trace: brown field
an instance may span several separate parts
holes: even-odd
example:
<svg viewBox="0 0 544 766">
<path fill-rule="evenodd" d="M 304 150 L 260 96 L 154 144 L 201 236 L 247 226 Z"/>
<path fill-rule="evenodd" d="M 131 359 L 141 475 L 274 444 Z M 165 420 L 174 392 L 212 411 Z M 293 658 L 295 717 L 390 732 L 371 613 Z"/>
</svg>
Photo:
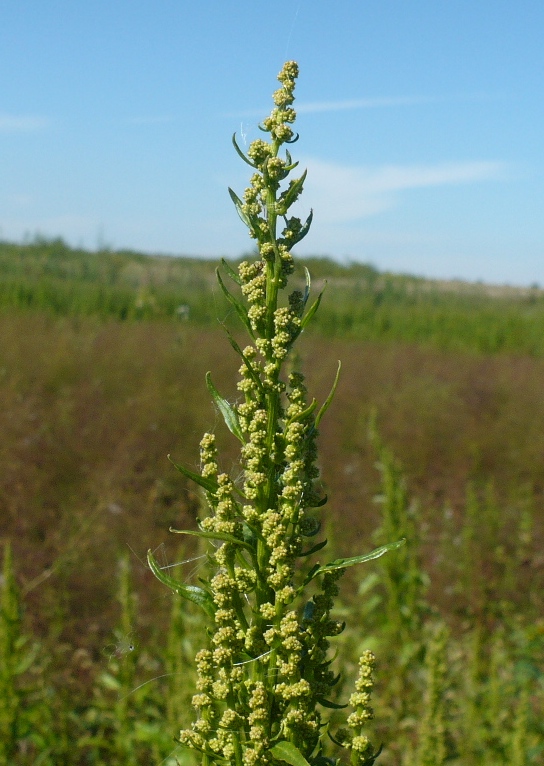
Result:
<svg viewBox="0 0 544 766">
<path fill-rule="evenodd" d="M 0 480 L 0 539 L 13 539 L 16 564 L 37 631 L 46 635 L 54 624 L 65 642 L 96 648 L 110 632 L 118 611 L 113 599 L 115 565 L 120 551 L 131 547 L 137 586 L 142 595 L 141 630 L 160 619 L 162 589 L 141 564 L 147 549 L 163 544 L 163 554 L 171 560 L 179 542 L 167 529 L 195 524 L 199 497 L 167 460 L 167 454 L 193 468 L 197 465 L 199 439 L 205 430 L 216 429 L 225 461 L 235 460 L 237 450 L 210 401 L 204 382 L 205 371 L 212 370 L 217 388 L 234 398 L 237 361 L 222 332 L 161 321 L 127 323 L 89 318 L 75 319 L 29 313 L 0 316 L 1 475 Z M 461 529 L 467 482 L 493 483 L 499 509 L 489 533 L 489 545 L 508 545 L 508 532 L 523 507 L 541 508 L 544 489 L 544 398 L 542 394 L 544 359 L 452 353 L 401 344 L 327 340 L 309 334 L 301 343 L 301 363 L 307 374 L 309 390 L 322 400 L 327 395 L 339 358 L 344 363 L 337 396 L 322 425 L 320 443 L 323 481 L 330 500 L 326 510 L 335 534 L 335 545 L 342 554 L 369 549 L 379 513 L 372 499 L 379 481 L 367 435 L 369 413 L 376 407 L 383 439 L 402 460 L 411 493 L 419 499 L 427 554 L 425 564 L 433 583 L 431 595 L 447 613 L 456 607 L 449 603 L 447 576 L 455 576 L 455 562 L 444 562 L 443 521 L 453 515 L 452 535 Z M 536 590 L 543 584 L 544 560 L 536 554 L 526 564 L 525 582 Z M 536 550 L 543 548 L 542 513 L 534 513 Z M 484 550 L 481 567 L 487 567 Z"/>
</svg>

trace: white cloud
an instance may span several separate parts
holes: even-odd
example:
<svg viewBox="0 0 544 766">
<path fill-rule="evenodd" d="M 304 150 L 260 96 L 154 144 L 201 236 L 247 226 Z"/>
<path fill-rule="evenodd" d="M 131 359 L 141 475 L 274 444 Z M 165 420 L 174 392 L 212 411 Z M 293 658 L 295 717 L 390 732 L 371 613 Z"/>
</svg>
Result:
<svg viewBox="0 0 544 766">
<path fill-rule="evenodd" d="M 453 94 L 442 96 L 408 96 L 360 98 L 337 101 L 325 101 L 305 103 L 296 102 L 295 109 L 298 113 L 332 112 L 348 110 L 400 107 L 421 105 L 466 102 L 476 102 L 494 100 L 501 97 L 495 94 L 475 93 L 467 93 L 463 94 Z"/>
<path fill-rule="evenodd" d="M 352 221 L 376 215 L 396 205 L 400 193 L 419 188 L 478 182 L 499 178 L 503 169 L 502 163 L 489 161 L 452 162 L 423 165 L 385 165 L 373 168 L 347 166 L 311 158 L 301 159 L 301 167 L 308 168 L 308 176 L 305 185 L 305 203 L 318 211 L 323 222 L 336 223 Z"/>
<path fill-rule="evenodd" d="M 406 107 L 422 105 L 470 102 L 494 101 L 503 98 L 500 94 L 478 93 L 462 93 L 440 96 L 404 96 L 355 98 L 336 101 L 301 102 L 297 100 L 293 106 L 298 114 L 337 112 L 349 110 Z M 258 110 L 254 109 L 236 112 L 227 116 L 238 116 L 253 117 L 263 115 L 267 110 L 266 106 Z"/>
<path fill-rule="evenodd" d="M 51 123 L 51 119 L 41 116 L 21 116 L 5 114 L 0 114 L 0 132 L 9 133 L 32 132 L 42 130 L 48 127 Z"/>
<path fill-rule="evenodd" d="M 408 97 L 385 97 L 354 99 L 339 101 L 330 101 L 303 103 L 297 103 L 295 107 L 297 113 L 306 113 L 327 112 L 358 109 L 366 109 L 386 107 L 405 106 L 409 106 L 432 102 L 435 100 L 425 97 Z"/>
</svg>

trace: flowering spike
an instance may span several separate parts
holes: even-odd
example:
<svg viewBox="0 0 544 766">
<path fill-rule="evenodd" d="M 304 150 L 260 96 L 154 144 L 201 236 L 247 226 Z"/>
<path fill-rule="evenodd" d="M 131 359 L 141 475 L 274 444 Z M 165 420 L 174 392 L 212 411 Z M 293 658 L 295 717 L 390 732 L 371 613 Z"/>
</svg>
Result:
<svg viewBox="0 0 544 766">
<path fill-rule="evenodd" d="M 243 348 L 227 331 L 229 341 L 240 358 L 239 402 L 232 406 L 218 392 L 207 373 L 207 386 L 229 429 L 241 441 L 240 466 L 234 478 L 221 470 L 213 433 L 205 434 L 200 444 L 201 474 L 177 467 L 205 490 L 209 513 L 191 533 L 210 541 L 211 574 L 199 589 L 176 591 L 199 602 L 213 619 L 208 646 L 196 654 L 197 689 L 192 701 L 198 717 L 191 729 L 180 732 L 179 742 L 202 755 L 202 766 L 273 766 L 279 762 L 302 766 L 332 763 L 325 751 L 323 716 L 346 705 L 330 701 L 331 691 L 340 678 L 330 670 L 329 638 L 340 634 L 345 625 L 331 617 L 340 578 L 348 566 L 370 560 L 399 545 L 385 546 L 364 556 L 337 560 L 323 566 L 312 558 L 328 544 L 319 538 L 309 549 L 304 540 L 319 535 L 318 509 L 327 502 L 318 485 L 316 430 L 332 400 L 339 376 L 321 409 L 308 395 L 303 375 L 290 365 L 288 374 L 285 367 L 294 343 L 319 306 L 322 293 L 306 312 L 311 282 L 307 271 L 305 292 L 295 289 L 284 299 L 280 298 L 294 269 L 291 247 L 307 233 L 312 219 L 311 211 L 305 223 L 287 214 L 302 192 L 306 173 L 284 185 L 296 163 L 283 147 L 299 139 L 291 127 L 297 116 L 293 107 L 298 65 L 290 60 L 277 76 L 282 86 L 273 94 L 274 108 L 260 126 L 269 138 L 254 140 L 244 156 L 233 137 L 234 150 L 255 170 L 242 197 L 228 189 L 239 215 L 258 247 L 257 259 L 240 263 L 237 274 L 226 265 L 226 271 L 240 289 L 240 298 L 227 290 L 218 271 L 219 286 L 247 329 L 250 343 Z M 370 714 L 367 704 L 368 656 L 350 704 L 356 708 L 348 720 L 348 734 L 331 739 L 349 748 L 352 763 L 361 766 L 377 755 L 359 729 Z M 159 568 L 150 554 L 150 566 L 159 579 L 173 589 L 172 582 Z M 311 599 L 302 591 L 313 580 Z M 277 221 L 285 223 L 280 235 Z"/>
</svg>

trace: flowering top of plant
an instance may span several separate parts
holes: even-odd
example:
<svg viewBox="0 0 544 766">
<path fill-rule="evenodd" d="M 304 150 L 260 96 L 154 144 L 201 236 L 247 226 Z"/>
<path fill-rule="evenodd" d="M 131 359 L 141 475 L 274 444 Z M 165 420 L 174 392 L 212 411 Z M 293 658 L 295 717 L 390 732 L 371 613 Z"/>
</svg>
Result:
<svg viewBox="0 0 544 766">
<path fill-rule="evenodd" d="M 217 542 L 210 559 L 215 573 L 200 586 L 183 585 L 164 574 L 150 553 L 149 564 L 159 579 L 181 595 L 199 604 L 210 617 L 209 645 L 197 653 L 198 687 L 192 702 L 199 715 L 191 730 L 181 731 L 179 742 L 201 753 L 203 765 L 249 766 L 286 763 L 296 766 L 323 766 L 341 762 L 325 756 L 331 742 L 348 750 L 352 766 L 374 763 L 377 754 L 361 729 L 372 714 L 370 703 L 374 658 L 368 651 L 361 659 L 360 677 L 350 703 L 355 709 L 335 737 L 322 715 L 322 709 L 342 707 L 327 699 L 339 678 L 332 672 L 328 638 L 341 632 L 344 626 L 330 617 L 338 582 L 346 567 L 378 556 L 400 543 L 384 546 L 364 556 L 312 564 L 312 556 L 325 547 L 327 540 L 312 544 L 311 539 L 319 533 L 318 509 L 326 503 L 317 489 L 316 444 L 319 423 L 331 401 L 337 383 L 319 410 L 315 399 L 309 401 L 301 372 L 282 373 L 292 346 L 319 306 L 321 294 L 309 308 L 310 280 L 308 273 L 305 291 L 293 290 L 282 303 L 280 297 L 294 268 L 291 248 L 307 234 L 313 214 L 304 222 L 288 213 L 302 191 L 306 173 L 281 186 L 297 165 L 288 151 L 280 158 L 280 148 L 297 140 L 292 128 L 296 116 L 293 106 L 298 66 L 292 61 L 285 63 L 278 77 L 281 86 L 273 95 L 275 107 L 260 127 L 270 139 L 252 141 L 246 156 L 232 139 L 239 156 L 255 170 L 242 199 L 229 190 L 239 215 L 257 245 L 260 256 L 253 262 L 242 261 L 237 271 L 222 263 L 243 296 L 237 297 L 227 289 L 218 271 L 219 284 L 250 335 L 250 342 L 244 349 L 229 335 L 230 342 L 241 359 L 239 388 L 242 400 L 233 406 L 218 393 L 208 372 L 207 385 L 232 434 L 241 442 L 242 486 L 220 469 L 214 434 L 206 433 L 200 444 L 201 474 L 175 466 L 204 489 L 211 514 L 200 521 L 199 532 L 186 532 Z M 312 597 L 304 596 L 307 586 L 312 588 Z"/>
</svg>

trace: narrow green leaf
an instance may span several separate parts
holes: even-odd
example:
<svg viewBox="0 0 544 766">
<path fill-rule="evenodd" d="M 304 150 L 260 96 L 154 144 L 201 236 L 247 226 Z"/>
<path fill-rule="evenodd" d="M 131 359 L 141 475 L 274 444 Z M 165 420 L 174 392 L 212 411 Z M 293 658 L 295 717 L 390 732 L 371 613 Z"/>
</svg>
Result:
<svg viewBox="0 0 544 766">
<path fill-rule="evenodd" d="M 236 208 L 238 214 L 243 223 L 252 231 L 253 229 L 253 225 L 249 216 L 242 210 L 243 203 L 233 190 L 229 186 L 228 190 L 231 198 Z"/>
<path fill-rule="evenodd" d="M 287 210 L 296 200 L 302 191 L 302 188 L 307 175 L 307 170 L 305 170 L 301 177 L 291 182 L 288 188 L 280 197 L 278 203 Z"/>
<path fill-rule="evenodd" d="M 251 362 L 243 352 L 239 345 L 227 329 L 227 334 L 229 341 L 234 349 L 240 356 L 244 362 L 250 373 L 252 379 L 261 392 L 263 391 L 262 383 L 260 379 Z"/>
<path fill-rule="evenodd" d="M 305 328 L 316 312 L 321 302 L 324 291 L 322 291 L 316 300 L 309 309 L 305 316 L 301 319 L 301 330 Z"/>
<path fill-rule="evenodd" d="M 312 223 L 313 217 L 313 210 L 311 210 L 305 223 L 301 228 L 296 236 L 292 241 L 292 246 L 300 242 L 308 233 L 310 229 Z"/>
<path fill-rule="evenodd" d="M 338 367 L 334 382 L 331 390 L 327 398 L 317 414 L 315 421 L 315 428 L 318 428 L 320 422 L 330 405 L 334 397 L 336 389 L 338 384 L 341 367 L 341 361 L 338 362 Z"/>
<path fill-rule="evenodd" d="M 298 422 L 302 421 L 311 415 L 316 408 L 317 404 L 317 400 L 314 398 L 309 406 L 301 413 L 297 415 L 292 418 L 287 422 L 287 426 L 294 422 Z"/>
<path fill-rule="evenodd" d="M 239 147 L 236 140 L 236 133 L 234 133 L 232 137 L 232 142 L 236 151 L 243 161 L 245 162 L 253 168 L 257 167 L 254 163 L 249 160 L 248 158 L 242 151 Z"/>
<path fill-rule="evenodd" d="M 207 491 L 213 493 L 217 491 L 218 486 L 216 481 L 212 479 L 206 478 L 174 462 L 169 455 L 167 457 L 177 470 L 191 480 L 201 486 Z"/>
<path fill-rule="evenodd" d="M 301 552 L 298 557 L 305 557 L 313 554 L 317 552 L 326 546 L 328 541 L 326 540 L 325 540 L 315 545 L 310 549 L 307 551 Z"/>
<path fill-rule="evenodd" d="M 233 435 L 235 435 L 243 444 L 245 443 L 239 423 L 237 414 L 228 402 L 228 401 L 221 396 L 215 387 L 211 379 L 211 372 L 206 372 L 206 382 L 208 389 L 221 413 L 227 426 Z"/>
<path fill-rule="evenodd" d="M 337 710 L 346 708 L 349 706 L 346 704 L 338 704 L 328 700 L 318 697 L 317 702 L 324 707 Z"/>
<path fill-rule="evenodd" d="M 238 274 L 228 263 L 223 257 L 221 260 L 222 265 L 232 280 L 241 287 L 242 281 Z"/>
<path fill-rule="evenodd" d="M 297 593 L 301 593 L 303 588 L 314 578 L 321 569 L 320 565 L 317 562 L 309 571 L 304 581 L 300 587 L 299 587 Z"/>
<path fill-rule="evenodd" d="M 299 161 L 294 161 L 296 162 L 291 162 L 284 167 L 284 169 L 285 175 L 282 177 L 287 177 L 285 176 L 299 165 Z"/>
<path fill-rule="evenodd" d="M 304 267 L 305 273 L 306 284 L 303 301 L 305 307 L 310 294 L 311 288 L 311 276 L 309 271 L 307 267 Z"/>
<path fill-rule="evenodd" d="M 209 532 L 198 530 L 178 530 L 170 527 L 169 531 L 173 533 L 195 536 L 207 539 L 213 539 L 220 540 L 238 545 L 246 548 L 251 551 L 253 551 L 252 547 L 248 542 L 227 533 Z"/>
<path fill-rule="evenodd" d="M 406 538 L 402 538 L 401 540 L 381 546 L 375 549 L 370 553 L 354 557 L 343 559 L 338 559 L 326 565 L 319 567 L 313 576 L 330 571 L 346 568 L 358 564 L 367 562 L 378 558 L 390 551 L 398 549 L 406 543 Z"/>
<path fill-rule="evenodd" d="M 156 577 L 161 582 L 179 595 L 198 605 L 212 618 L 215 614 L 215 606 L 211 595 L 205 590 L 197 586 L 186 585 L 171 577 L 162 570 L 155 559 L 151 550 L 149 550 L 147 556 L 148 563 L 151 570 Z"/>
<path fill-rule="evenodd" d="M 219 270 L 217 268 L 216 272 L 217 278 L 221 289 L 224 295 L 234 308 L 238 316 L 248 331 L 252 338 L 255 336 L 246 310 L 242 303 L 227 289 L 221 277 Z"/>
<path fill-rule="evenodd" d="M 340 747 L 345 747 L 345 745 L 335 738 L 335 737 L 331 732 L 329 727 L 327 727 L 327 734 L 333 743 Z"/>
<path fill-rule="evenodd" d="M 306 759 L 295 745 L 287 741 L 280 741 L 273 746 L 269 751 L 275 759 L 284 761 L 292 766 L 311 766 Z"/>
<path fill-rule="evenodd" d="M 328 501 L 328 496 L 326 495 L 319 501 L 318 501 L 316 505 L 312 506 L 312 507 L 316 508 L 323 507 Z"/>
</svg>

